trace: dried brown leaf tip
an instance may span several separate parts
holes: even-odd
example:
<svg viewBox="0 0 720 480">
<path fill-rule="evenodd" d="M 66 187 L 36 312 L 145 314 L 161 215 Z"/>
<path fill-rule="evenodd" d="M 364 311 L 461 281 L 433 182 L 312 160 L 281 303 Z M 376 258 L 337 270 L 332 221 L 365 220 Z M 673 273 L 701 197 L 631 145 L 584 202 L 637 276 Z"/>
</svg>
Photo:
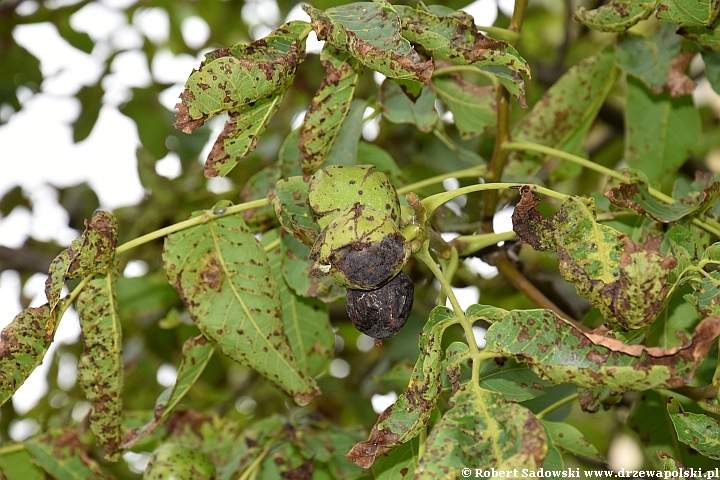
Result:
<svg viewBox="0 0 720 480">
<path fill-rule="evenodd" d="M 543 219 L 541 213 L 535 208 L 541 203 L 529 185 L 523 185 L 519 190 L 521 199 L 516 206 L 512 215 L 513 229 L 520 239 L 531 246 L 536 250 L 546 250 L 538 232 L 538 228 L 544 228 Z"/>
<path fill-rule="evenodd" d="M 393 433 L 389 430 L 381 430 L 373 429 L 369 440 L 360 442 L 355 445 L 346 456 L 350 460 L 354 463 L 363 468 L 370 468 L 377 457 L 386 453 L 396 446 L 401 435 Z"/>
</svg>

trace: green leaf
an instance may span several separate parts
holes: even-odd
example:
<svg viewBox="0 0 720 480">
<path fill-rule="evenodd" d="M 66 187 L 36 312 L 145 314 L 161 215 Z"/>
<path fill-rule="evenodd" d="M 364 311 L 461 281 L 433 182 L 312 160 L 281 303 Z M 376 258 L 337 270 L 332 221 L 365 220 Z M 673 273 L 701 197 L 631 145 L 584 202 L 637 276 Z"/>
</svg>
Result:
<svg viewBox="0 0 720 480">
<path fill-rule="evenodd" d="M 623 330 L 640 328 L 651 323 L 662 308 L 669 286 L 667 281 L 668 275 L 677 262 L 673 257 L 663 257 L 659 252 L 661 237 L 649 237 L 643 242 L 636 242 L 611 227 L 596 223 L 593 200 L 570 196 L 563 202 L 559 211 L 544 221 L 535 207 L 540 202 L 530 191 L 521 189 L 522 200 L 517 206 L 513 215 L 514 230 L 522 240 L 530 244 L 535 250 L 555 250 L 558 255 L 560 272 L 563 277 L 574 284 L 578 294 L 588 299 L 592 305 L 599 309 L 607 322 L 612 326 Z"/>
<path fill-rule="evenodd" d="M 683 293 L 691 290 L 687 287 L 678 291 L 678 295 L 673 295 L 673 297 L 650 327 L 646 335 L 645 344 L 652 346 L 658 346 L 664 348 L 671 348 L 680 346 L 692 333 L 701 319 L 691 303 L 685 302 Z"/>
<path fill-rule="evenodd" d="M 310 274 L 310 269 L 314 262 L 309 258 L 310 248 L 290 235 L 285 231 L 281 231 L 282 271 L 284 279 L 294 292 L 302 297 L 317 298 L 327 303 L 337 300 L 345 295 L 345 289 L 334 285 L 332 279 L 328 276 L 318 277 Z"/>
<path fill-rule="evenodd" d="M 24 382 L 39 364 L 41 364 L 54 335 L 57 319 L 57 311 L 45 304 L 40 307 L 26 309 L 17 315 L 10 324 L 5 327 L 0 335 L 0 405 L 4 405 Z"/>
<path fill-rule="evenodd" d="M 524 362 L 537 374 L 557 384 L 570 383 L 587 388 L 606 388 L 612 391 L 645 390 L 655 388 L 672 388 L 686 384 L 692 379 L 699 364 L 706 356 L 714 340 L 720 333 L 720 318 L 711 317 L 699 324 L 691 340 L 679 347 L 668 349 L 638 345 L 628 345 L 617 339 L 607 336 L 584 332 L 570 322 L 547 310 L 510 311 L 502 321 L 491 325 L 486 335 L 487 343 L 485 350 L 509 357 L 515 357 Z"/>
<path fill-rule="evenodd" d="M 177 104 L 177 121 L 174 126 L 188 134 L 205 123 L 208 118 L 224 111 L 229 113 L 230 119 L 216 141 L 207 159 L 205 173 L 207 177 L 226 175 L 236 165 L 238 161 L 254 149 L 258 139 L 264 132 L 272 116 L 277 110 L 285 92 L 292 82 L 298 65 L 303 61 L 305 52 L 305 39 L 310 28 L 306 22 L 292 21 L 283 25 L 264 38 L 247 45 L 238 45 L 213 51 L 207 54 L 199 70 L 193 72 L 185 84 L 185 89 L 180 95 L 181 103 Z"/>
<path fill-rule="evenodd" d="M 5 444 L 2 451 L 0 451 L 0 477 L 4 480 L 42 480 L 46 479 L 44 471 L 32 462 L 32 457 L 26 448 L 21 447 L 8 452 L 13 446 Z"/>
<path fill-rule="evenodd" d="M 642 171 L 650 182 L 655 182 L 678 170 L 690 155 L 692 150 L 701 144 L 701 125 L 699 112 L 693 105 L 691 97 L 686 95 L 679 98 L 671 98 L 668 93 L 656 96 L 647 91 L 638 80 L 628 76 L 626 94 L 626 123 L 625 158 L 630 167 Z"/>
<path fill-rule="evenodd" d="M 541 466 L 547 454 L 546 434 L 543 426 L 528 409 L 518 404 L 505 401 L 501 396 L 475 388 L 467 388 L 454 394 L 450 401 L 451 407 L 433 428 L 427 439 L 426 452 L 420 460 L 419 470 L 429 477 L 438 478 L 449 478 L 446 473 L 451 470 L 455 474 L 465 468 L 479 468 L 488 469 L 493 466 L 496 470 L 530 469 L 535 470 Z"/>
<path fill-rule="evenodd" d="M 682 407 L 678 401 L 671 397 L 668 400 L 667 408 L 670 418 L 674 425 L 680 441 L 688 445 L 702 454 L 708 457 L 716 460 L 720 460 L 720 422 L 704 414 L 696 414 L 688 412 L 684 412 Z"/>
<path fill-rule="evenodd" d="M 520 402 L 545 395 L 544 389 L 548 387 L 553 383 L 539 377 L 525 365 L 510 359 L 505 359 L 501 364 L 491 361 L 483 362 L 480 367 L 480 373 L 479 386 L 484 390 L 502 395 L 506 400 Z"/>
<path fill-rule="evenodd" d="M 665 452 L 686 467 L 702 468 L 706 471 L 713 469 L 717 466 L 717 461 L 699 455 L 688 446 L 678 441 L 676 430 L 668 410 L 668 396 L 658 391 L 647 391 L 642 393 L 631 410 L 627 422 L 628 426 L 636 432 L 647 453 L 647 457 L 654 466 L 661 467 L 663 463 L 658 457 L 658 452 Z M 685 410 L 689 410 L 690 402 L 685 405 Z"/>
<path fill-rule="evenodd" d="M 129 449 L 138 441 L 152 432 L 155 428 L 164 423 L 185 395 L 197 381 L 207 365 L 214 352 L 214 346 L 202 334 L 188 339 L 184 344 L 182 350 L 182 358 L 174 385 L 163 392 L 157 399 L 153 413 L 153 418 L 142 427 L 134 428 L 127 432 L 123 438 L 122 449 Z"/>
<path fill-rule="evenodd" d="M 384 149 L 378 145 L 360 141 L 358 145 L 356 163 L 359 165 L 372 165 L 385 174 L 394 186 L 398 186 L 407 183 L 401 170 L 391 155 Z"/>
<path fill-rule="evenodd" d="M 81 237 L 74 240 L 68 248 L 60 253 L 53 261 L 49 268 L 49 275 L 45 284 L 45 292 L 51 309 L 55 308 L 59 301 L 64 281 L 69 278 L 79 278 L 87 275 L 104 272 L 112 263 L 117 242 L 117 221 L 108 211 L 96 211 L 89 223 L 86 222 L 86 228 Z"/>
<path fill-rule="evenodd" d="M 179 293 L 191 316 L 204 335 L 214 342 L 223 353 L 238 362 L 251 367 L 282 388 L 300 404 L 306 404 L 320 392 L 315 381 L 299 370 L 283 328 L 278 288 L 269 266 L 266 254 L 240 216 L 234 215 L 220 218 L 170 235 L 166 238 L 163 258 L 169 282 Z M 211 211 L 228 207 L 227 202 L 220 202 Z"/>
<path fill-rule="evenodd" d="M 388 2 L 358 2 L 328 9 L 324 12 L 304 4 L 304 9 L 312 19 L 312 26 L 319 40 L 325 40 L 338 49 L 347 51 L 364 65 L 389 77 L 421 81 L 425 83 L 429 81 L 433 68 L 432 60 L 423 61 L 406 38 L 400 34 L 400 19 L 394 9 Z"/>
<path fill-rule="evenodd" d="M 697 248 L 692 234 L 688 229 L 680 225 L 675 225 L 665 233 L 661 247 L 661 253 L 665 255 L 672 255 L 677 261 L 677 265 L 668 273 L 668 281 L 672 286 L 679 282 L 684 283 L 690 278 L 685 269 L 696 262 L 697 254 Z M 680 285 L 675 286 L 677 289 Z"/>
<path fill-rule="evenodd" d="M 315 298 L 305 298 L 295 294 L 290 288 L 283 275 L 281 263 L 285 256 L 279 248 L 275 248 L 268 254 L 270 266 L 279 288 L 279 293 L 282 306 L 282 318 L 284 329 L 299 367 L 306 375 L 313 377 L 323 372 L 334 354 L 335 336 L 330 323 L 327 306 L 321 301 Z M 269 242 L 273 237 L 277 238 L 277 231 L 264 234 L 263 243 Z"/>
<path fill-rule="evenodd" d="M 377 457 L 410 440 L 418 435 L 429 419 L 442 387 L 440 380 L 442 371 L 442 350 L 441 339 L 446 328 L 458 321 L 453 312 L 446 307 L 438 306 L 431 311 L 429 318 L 421 333 L 418 344 L 420 355 L 415 365 L 409 385 L 405 392 L 379 416 L 367 441 L 357 443 L 346 456 L 350 460 L 364 468 L 370 468 Z"/>
<path fill-rule="evenodd" d="M 355 165 L 357 156 L 358 146 L 361 137 L 363 124 L 363 118 L 367 104 L 367 100 L 354 100 L 350 105 L 348 114 L 337 132 L 335 140 L 332 145 L 326 159 L 327 164 L 350 166 Z"/>
<path fill-rule="evenodd" d="M 692 1 L 674 0 L 660 0 L 657 10 L 657 17 L 661 20 L 669 21 L 681 27 L 712 27 L 715 20 L 720 12 L 720 1 L 716 0 L 696 0 Z"/>
<path fill-rule="evenodd" d="M 691 285 L 694 291 L 683 298 L 693 305 L 699 314 L 703 317 L 714 315 L 720 315 L 720 271 L 714 271 L 699 278 L 695 278 L 691 279 Z"/>
<path fill-rule="evenodd" d="M 479 135 L 496 126 L 497 120 L 496 116 L 497 104 L 494 93 L 495 89 L 491 86 L 481 87 L 465 82 L 459 75 L 451 78 L 446 77 L 434 78 L 432 84 L 438 97 L 453 114 L 454 122 L 462 139 L 469 139 Z"/>
<path fill-rule="evenodd" d="M 106 458 L 113 461 L 118 457 L 121 440 L 123 371 L 122 348 L 122 333 L 115 294 L 115 284 L 118 272 L 113 267 L 105 276 L 92 279 L 78 296 L 77 307 L 83 342 L 83 351 L 78 364 L 78 378 L 80 386 L 91 405 L 90 418 L 90 429 L 96 435 L 97 444 L 104 447 Z"/>
<path fill-rule="evenodd" d="M 25 441 L 25 446 L 32 455 L 35 462 L 54 478 L 61 480 L 87 480 L 104 479 L 109 477 L 102 474 L 96 463 L 92 460 L 86 446 L 82 444 L 76 432 L 70 429 L 53 428 L 42 434 Z"/>
<path fill-rule="evenodd" d="M 588 11 L 584 6 L 578 6 L 574 18 L 593 29 L 606 32 L 623 32 L 639 22 L 649 17 L 655 9 L 658 0 L 645 1 L 643 0 L 611 0 L 611 1 L 597 8 Z"/>
<path fill-rule="evenodd" d="M 716 93 L 720 93 L 720 51 L 703 51 L 702 56 L 705 66 L 705 74 L 713 89 Z"/>
<path fill-rule="evenodd" d="M 544 95 L 533 108 L 515 127 L 512 132 L 513 141 L 527 141 L 559 149 L 570 153 L 584 155 L 583 146 L 585 138 L 618 75 L 618 70 L 615 65 L 616 57 L 614 48 L 608 48 L 580 62 L 568 70 Z M 527 177 L 535 175 L 543 166 L 543 156 L 513 152 L 508 156 L 508 164 L 505 170 L 507 178 L 521 178 L 526 181 Z M 565 176 L 577 175 L 579 170 L 571 169 Z M 569 166 L 564 165 L 559 170 L 568 170 Z"/>
<path fill-rule="evenodd" d="M 631 184 L 623 183 L 607 191 L 605 195 L 614 205 L 636 211 L 641 214 L 665 223 L 673 222 L 690 215 L 700 214 L 715 203 L 720 196 L 720 182 L 716 182 L 701 191 L 686 192 L 686 197 L 675 197 L 675 203 L 670 204 L 659 201 L 649 193 L 649 185 L 635 178 Z"/>
<path fill-rule="evenodd" d="M 520 73 L 530 75 L 529 66 L 514 48 L 506 42 L 493 40 L 478 31 L 471 16 L 461 11 L 441 16 L 423 9 L 397 5 L 395 8 L 402 20 L 402 35 L 411 42 L 420 46 L 436 60 L 445 59 L 459 65 L 472 65 L 485 72 L 495 76 L 521 104 L 525 106 L 524 84 Z"/>
<path fill-rule="evenodd" d="M 409 480 L 414 478 L 415 468 L 418 462 L 417 454 L 419 440 L 416 438 L 399 446 L 389 453 L 378 458 L 372 466 L 372 472 L 375 480 Z"/>
<path fill-rule="evenodd" d="M 662 23 L 658 29 L 649 37 L 633 34 L 624 35 L 617 44 L 618 58 L 618 65 L 630 74 L 643 81 L 654 94 L 661 94 L 667 81 L 672 62 L 681 53 L 680 43 L 681 37 L 675 34 L 676 29 L 672 24 Z"/>
<path fill-rule="evenodd" d="M 424 86 L 418 96 L 409 96 L 399 84 L 389 79 L 385 79 L 380 87 L 379 100 L 383 107 L 383 115 L 388 121 L 398 124 L 414 124 L 422 132 L 427 133 L 432 131 L 439 118 L 435 105 L 435 94 L 429 86 Z"/>
<path fill-rule="evenodd" d="M 303 173 L 308 176 L 312 175 L 326 160 L 338 132 L 350 109 L 354 96 L 356 85 L 363 68 L 356 59 L 348 53 L 339 51 L 330 44 L 326 42 L 321 53 L 321 61 L 326 70 L 326 75 L 309 106 L 299 131 L 299 146 L 301 154 L 301 165 Z"/>
<path fill-rule="evenodd" d="M 267 192 L 275 188 L 275 183 L 279 180 L 280 172 L 278 165 L 274 164 L 262 169 L 248 179 L 240 194 L 240 198 L 241 202 L 247 202 L 267 198 Z M 272 205 L 267 205 L 244 211 L 243 215 L 244 219 L 248 225 L 255 230 L 266 230 L 268 226 L 276 224 L 277 220 L 274 209 Z"/>
<path fill-rule="evenodd" d="M 320 228 L 315 220 L 314 213 L 309 204 L 308 195 L 308 183 L 300 176 L 296 176 L 277 181 L 273 192 L 268 194 L 280 224 L 299 241 L 309 247 L 313 245 L 320 232 Z"/>
<path fill-rule="evenodd" d="M 686 38 L 697 42 L 702 47 L 714 51 L 720 51 L 720 23 L 716 23 L 714 28 L 700 27 L 685 27 L 679 30 L 679 34 Z"/>
<path fill-rule="evenodd" d="M 573 426 L 567 423 L 541 420 L 546 430 L 547 435 L 551 439 L 554 446 L 563 451 L 575 455 L 594 459 L 603 462 L 604 460 L 596 448 L 584 437 L 582 433 Z"/>
<path fill-rule="evenodd" d="M 81 102 L 81 109 L 78 117 L 73 124 L 73 141 L 76 143 L 83 141 L 89 136 L 99 116 L 100 110 L 103 104 L 102 99 L 104 92 L 103 86 L 99 83 L 91 86 L 83 86 L 75 96 Z"/>
</svg>

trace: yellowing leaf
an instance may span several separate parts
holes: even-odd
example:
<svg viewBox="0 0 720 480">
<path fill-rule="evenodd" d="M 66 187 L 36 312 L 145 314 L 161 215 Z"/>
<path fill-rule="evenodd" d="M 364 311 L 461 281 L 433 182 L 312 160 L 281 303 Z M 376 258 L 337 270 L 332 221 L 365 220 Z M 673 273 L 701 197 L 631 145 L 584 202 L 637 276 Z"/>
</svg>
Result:
<svg viewBox="0 0 720 480">
<path fill-rule="evenodd" d="M 282 388 L 300 404 L 305 405 L 320 392 L 314 380 L 299 369 L 283 328 L 278 287 L 270 269 L 265 252 L 238 214 L 221 218 L 169 235 L 166 239 L 163 257 L 169 281 L 181 296 L 193 320 L 207 338 L 213 341 L 223 353 L 239 363 L 250 366 Z M 225 202 L 220 202 L 212 211 L 229 206 Z"/>
<path fill-rule="evenodd" d="M 469 387 L 458 392 L 449 400 L 452 407 L 444 415 L 428 436 L 425 454 L 421 457 L 418 469 L 428 478 L 456 478 L 456 474 L 464 468 L 481 468 L 486 471 L 492 468 L 499 470 L 529 469 L 533 471 L 541 466 L 547 454 L 547 449 L 545 429 L 538 419 L 526 408 L 516 403 L 508 402 L 501 396 L 475 388 Z M 448 476 L 448 472 L 453 472 L 452 476 Z"/>
<path fill-rule="evenodd" d="M 667 407 L 670 418 L 674 425 L 678 435 L 678 439 L 695 450 L 708 457 L 716 460 L 720 460 L 720 422 L 706 415 L 684 412 L 682 407 L 678 401 L 671 397 L 668 401 Z"/>
</svg>

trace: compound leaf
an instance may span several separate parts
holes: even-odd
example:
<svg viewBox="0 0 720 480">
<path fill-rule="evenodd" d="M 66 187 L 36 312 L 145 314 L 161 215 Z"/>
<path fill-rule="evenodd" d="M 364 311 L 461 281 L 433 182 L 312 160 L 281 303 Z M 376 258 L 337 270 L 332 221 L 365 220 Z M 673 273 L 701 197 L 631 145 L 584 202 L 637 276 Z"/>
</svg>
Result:
<svg viewBox="0 0 720 480">
<path fill-rule="evenodd" d="M 372 429 L 369 440 L 357 443 L 345 457 L 364 468 L 370 468 L 377 457 L 414 438 L 427 423 L 442 388 L 441 378 L 442 368 L 442 351 L 441 339 L 446 327 L 458 321 L 451 309 L 439 305 L 431 311 L 428 321 L 420 334 L 418 345 L 420 354 L 413 370 L 410 382 L 405 392 L 389 407 L 380 416 Z"/>
<path fill-rule="evenodd" d="M 487 343 L 486 350 L 523 361 L 540 376 L 557 384 L 570 383 L 587 388 L 606 388 L 612 391 L 644 390 L 656 388 L 674 388 L 686 384 L 692 379 L 699 364 L 706 356 L 714 340 L 720 333 L 720 317 L 708 317 L 698 325 L 691 339 L 681 346 L 667 349 L 640 345 L 628 345 L 615 338 L 595 333 L 584 332 L 568 321 L 547 310 L 510 311 L 503 320 L 490 326 L 486 335 Z"/>
<path fill-rule="evenodd" d="M 680 403 L 675 398 L 669 397 L 667 405 L 668 413 L 678 435 L 679 440 L 707 457 L 720 461 L 720 422 L 712 418 L 707 415 L 688 412 L 684 412 Z"/>
<path fill-rule="evenodd" d="M 420 459 L 419 470 L 429 477 L 438 478 L 448 478 L 446 471 L 458 472 L 463 468 L 479 468 L 488 469 L 492 466 L 498 470 L 527 469 L 537 469 L 542 465 L 547 453 L 546 435 L 544 427 L 531 411 L 521 405 L 504 400 L 502 396 L 475 388 L 469 388 L 456 392 L 450 401 L 452 408 L 446 412 L 428 436 L 425 455 Z"/>
<path fill-rule="evenodd" d="M 105 448 L 106 459 L 116 460 L 121 441 L 123 371 L 122 350 L 122 333 L 115 294 L 115 283 L 117 279 L 117 270 L 113 268 L 105 276 L 93 278 L 78 296 L 77 307 L 83 342 L 83 351 L 78 363 L 78 377 L 79 383 L 91 405 L 90 417 L 90 430 L 95 434 L 97 443 Z"/>
<path fill-rule="evenodd" d="M 303 173 L 308 176 L 312 175 L 326 160 L 338 132 L 349 111 L 354 95 L 356 85 L 363 68 L 356 58 L 346 52 L 342 52 L 327 42 L 322 50 L 320 59 L 326 70 L 326 75 L 309 106 L 299 131 L 299 146 L 301 154 L 301 165 Z"/>
<path fill-rule="evenodd" d="M 239 215 L 225 216 L 170 235 L 166 239 L 163 257 L 169 282 L 179 293 L 191 316 L 204 335 L 214 342 L 223 353 L 238 362 L 251 367 L 282 388 L 300 404 L 306 404 L 320 392 L 315 382 L 299 369 L 283 328 L 278 287 L 263 249 Z M 221 202 L 210 211 L 215 211 L 228 207 L 228 202 Z"/>
<path fill-rule="evenodd" d="M 123 438 L 122 449 L 129 449 L 139 440 L 151 433 L 157 426 L 162 425 L 185 395 L 196 382 L 209 362 L 214 352 L 214 346 L 204 335 L 189 338 L 184 344 L 182 350 L 182 358 L 174 385 L 163 392 L 158 398 L 155 405 L 153 419 L 141 427 L 131 429 Z"/>
<path fill-rule="evenodd" d="M 643 0 L 611 0 L 611 1 L 597 8 L 588 11 L 584 6 L 579 6 L 576 11 L 574 18 L 587 26 L 596 30 L 607 32 L 623 32 L 639 22 L 649 17 L 655 9 L 658 0 L 645 1 Z"/>
<path fill-rule="evenodd" d="M 312 26 L 320 40 L 325 40 L 338 49 L 348 52 L 365 66 L 381 73 L 388 77 L 416 80 L 428 83 L 433 69 L 433 60 L 423 61 L 406 38 L 400 34 L 400 19 L 394 9 L 388 2 L 358 2 L 328 9 L 323 12 L 307 5 L 302 6 L 312 20 Z"/>
<path fill-rule="evenodd" d="M 45 354 L 52 340 L 55 331 L 57 312 L 45 303 L 40 307 L 26 309 L 18 314 L 9 325 L 5 327 L 0 335 L 0 406 L 6 403 L 34 370 L 43 360 Z"/>
</svg>

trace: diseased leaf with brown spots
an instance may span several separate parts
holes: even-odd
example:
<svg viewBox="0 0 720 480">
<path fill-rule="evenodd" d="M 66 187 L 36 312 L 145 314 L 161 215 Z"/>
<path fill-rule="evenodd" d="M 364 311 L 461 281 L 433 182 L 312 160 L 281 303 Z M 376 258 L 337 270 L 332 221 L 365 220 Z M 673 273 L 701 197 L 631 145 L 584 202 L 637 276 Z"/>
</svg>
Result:
<svg viewBox="0 0 720 480">
<path fill-rule="evenodd" d="M 305 115 L 299 131 L 299 146 L 301 154 L 301 167 L 304 175 L 310 177 L 326 160 L 339 129 L 348 113 L 353 99 L 356 85 L 363 68 L 356 58 L 346 52 L 340 51 L 329 43 L 325 43 L 320 58 L 322 64 L 326 70 L 326 75 L 311 102 Z"/>
<path fill-rule="evenodd" d="M 264 132 L 271 118 L 278 108 L 285 92 L 292 83 L 298 65 L 303 61 L 305 53 L 305 39 L 310 29 L 306 22 L 292 21 L 283 25 L 264 38 L 248 44 L 240 44 L 207 53 L 199 70 L 193 71 L 186 83 L 185 89 L 180 95 L 181 102 L 176 105 L 178 111 L 175 126 L 188 134 L 205 123 L 207 119 L 224 111 L 228 112 L 230 119 L 218 137 L 208 157 L 205 168 L 205 176 L 210 177 L 227 175 L 237 162 L 253 150 L 259 138 Z"/>
<path fill-rule="evenodd" d="M 481 468 L 485 470 L 492 468 L 499 470 L 527 469 L 534 470 L 542 466 L 547 453 L 547 443 L 545 429 L 538 419 L 525 407 L 505 400 L 502 396 L 469 386 L 453 395 L 449 402 L 452 407 L 443 416 L 428 435 L 425 453 L 420 460 L 415 479 L 437 479 L 456 478 L 456 474 L 464 468 Z"/>
<path fill-rule="evenodd" d="M 605 32 L 624 32 L 634 25 L 650 16 L 655 9 L 658 0 L 647 1 L 643 0 L 611 0 L 611 1 L 592 10 L 588 10 L 583 6 L 578 6 L 574 18 L 591 28 Z"/>
<path fill-rule="evenodd" d="M 657 9 L 657 17 L 661 20 L 672 22 L 680 27 L 701 27 L 710 28 L 720 13 L 720 0 L 695 0 L 690 2 L 682 0 L 660 0 Z"/>
<path fill-rule="evenodd" d="M 720 195 L 720 182 L 715 182 L 700 191 L 685 191 L 683 197 L 675 197 L 675 203 L 671 204 L 660 202 L 650 194 L 648 185 L 637 178 L 630 184 L 622 183 L 618 186 L 607 191 L 604 195 L 616 206 L 632 210 L 664 223 L 673 222 L 687 216 L 700 213 L 714 205 Z"/>
<path fill-rule="evenodd" d="M 335 335 L 332 329 L 326 304 L 316 298 L 305 298 L 298 295 L 290 288 L 284 277 L 281 264 L 285 257 L 283 251 L 279 248 L 275 248 L 268 253 L 269 263 L 276 281 L 279 287 L 279 293 L 282 306 L 282 316 L 285 332 L 288 338 L 299 368 L 307 375 L 313 377 L 321 373 L 327 368 L 328 364 L 334 353 Z M 273 230 L 264 234 L 262 240 L 263 245 L 267 245 L 278 237 L 278 230 Z M 288 238 L 294 240 L 288 234 Z"/>
<path fill-rule="evenodd" d="M 346 51 L 359 60 L 362 64 L 391 78 L 409 79 L 428 83 L 433 70 L 433 60 L 422 60 L 409 41 L 400 34 L 400 19 L 392 6 L 386 1 L 378 2 L 358 2 L 328 9 L 323 12 L 307 5 L 302 6 L 312 20 L 312 26 L 320 40 L 325 40 L 338 49 Z"/>
<path fill-rule="evenodd" d="M 220 218 L 170 235 L 166 238 L 163 258 L 169 282 L 179 293 L 191 316 L 204 335 L 214 342 L 223 353 L 241 364 L 250 366 L 290 394 L 298 404 L 305 405 L 320 392 L 313 378 L 300 371 L 283 328 L 278 287 L 270 268 L 263 248 L 238 214 Z M 230 202 L 219 202 L 210 212 L 228 207 Z"/>
<path fill-rule="evenodd" d="M 657 388 L 675 388 L 686 384 L 691 381 L 698 366 L 708 353 L 714 341 L 720 333 L 720 317 L 708 317 L 699 324 L 690 340 L 681 346 L 669 349 L 639 345 L 627 345 L 616 339 L 585 332 L 548 310 L 510 311 L 503 320 L 490 326 L 486 334 L 487 343 L 486 351 L 514 357 L 524 362 L 539 375 L 557 384 L 570 383 L 587 388 L 607 388 L 613 391 L 645 390 Z"/>
<path fill-rule="evenodd" d="M 83 342 L 83 351 L 78 363 L 78 378 L 80 386 L 91 405 L 90 419 L 90 428 L 96 437 L 97 444 L 104 447 L 106 458 L 113 461 L 118 458 L 121 441 L 123 371 L 122 348 L 122 332 L 115 293 L 115 283 L 117 279 L 117 271 L 114 267 L 105 276 L 93 278 L 78 296 L 77 307 Z"/>
<path fill-rule="evenodd" d="M 40 307 L 26 309 L 18 314 L 9 325 L 5 327 L 0 335 L 0 406 L 7 402 L 34 370 L 43 360 L 45 354 L 53 338 L 56 321 L 57 311 L 45 304 Z"/>
<path fill-rule="evenodd" d="M 367 441 L 357 443 L 345 457 L 364 468 L 370 468 L 377 457 L 406 442 L 417 436 L 427 423 L 442 388 L 440 380 L 442 371 L 442 348 L 441 341 L 443 333 L 448 326 L 458 321 L 453 312 L 446 307 L 438 306 L 431 311 L 428 321 L 420 334 L 418 345 L 420 354 L 412 374 L 408 387 L 398 399 L 380 415 Z"/>
<path fill-rule="evenodd" d="M 309 247 L 313 245 L 320 232 L 320 228 L 315 219 L 315 215 L 309 203 L 308 196 L 308 184 L 300 175 L 277 181 L 273 192 L 269 192 L 268 196 L 274 208 L 281 225 L 299 241 Z"/>
<path fill-rule="evenodd" d="M 559 449 L 570 454 L 594 459 L 603 462 L 604 459 L 595 446 L 590 443 L 581 432 L 571 425 L 567 423 L 546 421 L 547 420 L 541 420 L 549 437 L 551 437 L 553 444 Z"/>
<path fill-rule="evenodd" d="M 619 70 L 616 66 L 615 47 L 603 50 L 568 69 L 562 77 L 550 87 L 529 113 L 513 128 L 511 136 L 514 141 L 526 141 L 536 143 L 586 157 L 584 149 L 586 137 L 618 76 Z M 528 178 L 548 170 L 555 179 L 567 179 L 578 175 L 582 169 L 563 163 L 561 168 L 553 168 L 545 162 L 545 156 L 537 154 L 510 152 L 505 170 L 504 179 L 521 179 L 526 182 Z"/>
<path fill-rule="evenodd" d="M 520 74 L 531 75 L 528 64 L 511 45 L 504 41 L 496 41 L 484 35 L 477 30 L 472 16 L 461 11 L 454 12 L 450 15 L 438 15 L 424 7 L 415 8 L 399 5 L 394 7 L 400 16 L 402 23 L 402 35 L 414 44 L 419 45 L 426 54 L 430 55 L 436 60 L 445 59 L 459 65 L 471 65 L 496 77 L 520 103 L 524 108 L 525 104 L 524 82 Z"/>
<path fill-rule="evenodd" d="M 203 372 L 214 352 L 214 346 L 204 335 L 189 338 L 184 344 L 182 350 L 182 360 L 178 369 L 175 383 L 172 387 L 165 390 L 157 399 L 153 413 L 153 418 L 142 427 L 134 428 L 126 433 L 122 442 L 122 449 L 130 449 L 135 443 L 149 434 L 157 427 L 165 422 L 185 395 L 195 383 Z"/>
<path fill-rule="evenodd" d="M 680 441 L 691 447 L 705 456 L 716 460 L 720 460 L 720 422 L 712 418 L 707 415 L 684 412 L 682 407 L 678 401 L 671 397 L 668 401 L 667 407 L 670 418 L 674 425 Z"/>
<path fill-rule="evenodd" d="M 88 449 L 80 440 L 75 430 L 58 428 L 52 428 L 42 434 L 37 435 L 25 441 L 25 446 L 32 455 L 35 463 L 41 467 L 49 474 L 58 479 L 70 479 L 95 480 L 112 478 L 103 474 L 97 464 L 92 458 Z"/>
<path fill-rule="evenodd" d="M 672 257 L 663 257 L 659 252 L 661 237 L 650 237 L 643 243 L 638 243 L 609 226 L 597 223 L 595 219 L 594 201 L 577 197 L 567 197 L 556 214 L 544 220 L 535 209 L 534 194 L 525 186 L 521 190 L 522 199 L 520 212 L 513 215 L 513 228 L 520 238 L 538 250 L 553 250 L 557 252 L 561 276 L 574 284 L 578 294 L 588 299 L 592 305 L 598 308 L 607 322 L 615 328 L 626 330 L 640 328 L 651 323 L 662 308 L 669 288 L 668 275 L 678 262 Z"/>
<path fill-rule="evenodd" d="M 345 289 L 335 285 L 329 276 L 318 277 L 311 274 L 310 269 L 315 262 L 309 258 L 310 250 L 308 246 L 300 242 L 284 229 L 280 233 L 281 239 L 282 261 L 282 270 L 283 276 L 289 287 L 297 294 L 303 297 L 316 298 L 328 303 L 345 296 Z"/>
<path fill-rule="evenodd" d="M 60 253 L 52 262 L 49 269 L 49 275 L 45 284 L 45 292 L 51 309 L 55 308 L 59 301 L 64 281 L 69 278 L 79 278 L 91 274 L 104 272 L 112 263 L 117 243 L 117 223 L 114 217 L 108 212 L 99 210 L 94 213 L 90 221 L 85 223 L 86 228 L 81 237 L 74 240 L 68 248 Z"/>
</svg>

